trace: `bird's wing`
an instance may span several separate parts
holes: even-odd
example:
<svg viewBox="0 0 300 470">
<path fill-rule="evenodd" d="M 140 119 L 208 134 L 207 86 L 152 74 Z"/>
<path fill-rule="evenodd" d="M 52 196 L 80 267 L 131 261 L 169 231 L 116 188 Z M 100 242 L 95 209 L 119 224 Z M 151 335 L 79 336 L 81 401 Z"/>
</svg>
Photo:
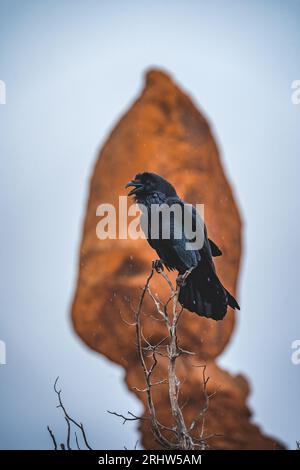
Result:
<svg viewBox="0 0 300 470">
<path fill-rule="evenodd" d="M 171 197 L 166 199 L 165 203 L 171 208 L 178 207 L 171 214 L 171 219 L 162 220 L 162 225 L 170 223 L 170 238 L 169 243 L 184 267 L 186 269 L 188 269 L 199 264 L 201 259 L 200 250 L 202 248 L 204 235 L 203 234 L 203 229 L 204 225 L 202 220 L 192 205 L 184 203 L 179 197 Z M 177 265 L 176 269 L 180 269 Z"/>
</svg>

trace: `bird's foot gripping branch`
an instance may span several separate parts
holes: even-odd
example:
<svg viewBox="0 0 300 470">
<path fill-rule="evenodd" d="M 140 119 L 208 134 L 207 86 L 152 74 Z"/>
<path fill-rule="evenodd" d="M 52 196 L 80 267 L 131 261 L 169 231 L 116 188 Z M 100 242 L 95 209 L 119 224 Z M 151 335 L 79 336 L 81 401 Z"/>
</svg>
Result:
<svg viewBox="0 0 300 470">
<path fill-rule="evenodd" d="M 187 279 L 193 271 L 196 268 L 193 266 L 182 274 L 178 275 L 177 280 L 176 278 L 176 283 L 179 288 L 185 286 L 186 284 Z"/>
<path fill-rule="evenodd" d="M 156 442 L 164 449 L 197 450 L 203 450 L 209 448 L 209 443 L 217 434 L 207 435 L 205 431 L 205 416 L 209 408 L 209 404 L 215 393 L 208 394 L 207 385 L 209 379 L 206 375 L 206 365 L 193 364 L 202 369 L 201 379 L 202 385 L 199 393 L 203 394 L 203 404 L 197 415 L 193 419 L 188 421 L 184 415 L 183 407 L 180 403 L 180 390 L 181 384 L 176 371 L 177 364 L 180 357 L 185 355 L 194 356 L 193 352 L 182 348 L 179 343 L 177 332 L 178 323 L 183 312 L 183 308 L 178 301 L 181 287 L 178 282 L 174 285 L 159 263 L 153 262 L 152 267 L 144 286 L 136 309 L 131 307 L 134 319 L 131 323 L 122 318 L 128 325 L 135 328 L 137 351 L 143 373 L 144 387 L 140 388 L 135 387 L 136 391 L 146 394 L 146 400 L 148 412 L 146 416 L 140 417 L 130 412 L 126 415 L 112 411 L 108 412 L 122 418 L 124 423 L 130 421 L 146 420 L 149 424 Z M 143 307 L 146 296 L 150 297 L 155 307 L 157 316 L 153 321 L 161 321 L 167 334 L 155 344 L 151 343 L 151 338 L 145 336 L 143 326 L 143 318 L 145 314 Z M 155 401 L 157 394 L 152 391 L 161 386 L 167 386 L 168 390 L 172 425 L 161 423 L 157 414 Z M 156 275 L 161 276 L 162 282 L 165 282 L 168 290 L 168 297 L 165 302 L 151 290 L 151 280 Z M 157 368 L 159 363 L 164 365 L 165 377 L 157 377 Z M 193 270 L 188 270 L 180 277 L 184 282 Z"/>
</svg>

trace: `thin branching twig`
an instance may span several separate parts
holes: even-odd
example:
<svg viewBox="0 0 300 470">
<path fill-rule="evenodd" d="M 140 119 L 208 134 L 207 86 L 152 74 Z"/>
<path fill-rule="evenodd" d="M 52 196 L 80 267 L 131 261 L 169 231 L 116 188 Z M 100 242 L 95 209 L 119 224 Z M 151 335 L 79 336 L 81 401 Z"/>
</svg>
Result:
<svg viewBox="0 0 300 470">
<path fill-rule="evenodd" d="M 179 405 L 180 382 L 176 374 L 176 365 L 178 358 L 182 355 L 193 355 L 194 353 L 180 347 L 178 343 L 177 330 L 179 320 L 182 314 L 183 308 L 179 306 L 178 300 L 181 286 L 185 284 L 187 277 L 191 274 L 192 268 L 177 278 L 176 287 L 174 287 L 170 279 L 161 267 L 157 269 L 157 264 L 153 262 L 152 267 L 142 291 L 138 306 L 134 313 L 134 323 L 125 322 L 131 326 L 135 326 L 138 357 L 142 368 L 145 382 L 145 388 L 134 387 L 135 391 L 146 393 L 149 416 L 139 417 L 130 412 L 126 416 L 116 412 L 108 411 L 112 414 L 123 419 L 123 423 L 130 421 L 146 420 L 150 423 L 152 432 L 155 439 L 164 449 L 205 449 L 209 447 L 207 441 L 217 436 L 213 434 L 205 436 L 205 416 L 209 407 L 209 401 L 215 394 L 207 394 L 207 384 L 210 377 L 206 378 L 206 365 L 202 365 L 202 390 L 204 398 L 204 404 L 191 424 L 187 425 L 182 410 L 184 405 Z M 142 309 L 146 293 L 152 300 L 160 320 L 164 322 L 168 335 L 155 344 L 151 344 L 150 339 L 144 336 L 142 326 Z M 174 427 L 166 426 L 159 422 L 152 393 L 152 387 L 167 384 L 169 393 L 170 409 L 174 422 Z M 168 300 L 164 302 L 156 295 L 151 292 L 150 283 L 156 271 L 161 276 L 167 284 L 170 294 Z M 153 374 L 158 364 L 157 356 L 162 356 L 168 359 L 168 367 L 167 378 L 152 381 Z M 200 425 L 199 437 L 194 437 L 194 430 Z M 174 435 L 174 440 L 170 440 L 164 432 Z M 151 357 L 151 363 L 147 366 L 146 358 Z M 171 303 L 171 314 L 167 311 Z"/>
<path fill-rule="evenodd" d="M 57 377 L 54 383 L 54 390 L 58 398 L 58 403 L 57 408 L 61 408 L 63 412 L 65 420 L 67 424 L 67 431 L 66 444 L 62 442 L 60 445 L 61 451 L 66 449 L 71 450 L 71 442 L 72 428 L 72 424 L 79 429 L 84 443 L 88 450 L 93 450 L 89 443 L 86 434 L 83 424 L 78 422 L 73 418 L 69 414 L 63 402 L 61 394 L 62 394 L 62 390 L 57 388 L 59 377 Z M 56 439 L 52 431 L 48 425 L 47 428 L 53 443 L 54 449 L 55 451 L 58 448 Z M 75 431 L 75 437 L 77 449 L 80 450 L 79 442 L 77 433 Z"/>
</svg>

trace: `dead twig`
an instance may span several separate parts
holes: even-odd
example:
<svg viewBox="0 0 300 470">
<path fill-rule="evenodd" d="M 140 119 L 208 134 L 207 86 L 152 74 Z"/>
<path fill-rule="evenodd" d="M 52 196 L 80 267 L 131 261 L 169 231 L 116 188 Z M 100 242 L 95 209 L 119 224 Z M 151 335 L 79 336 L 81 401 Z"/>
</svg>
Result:
<svg viewBox="0 0 300 470">
<path fill-rule="evenodd" d="M 207 441 L 216 436 L 212 434 L 205 436 L 205 416 L 209 407 L 209 401 L 215 394 L 207 394 L 207 384 L 210 377 L 206 378 L 206 365 L 202 365 L 202 390 L 204 398 L 204 403 L 201 409 L 191 424 L 187 425 L 182 411 L 183 407 L 179 403 L 180 382 L 176 374 L 176 362 L 181 355 L 194 355 L 194 353 L 178 346 L 177 327 L 183 311 L 178 302 L 180 289 L 194 268 L 188 270 L 177 278 L 176 287 L 174 287 L 168 276 L 162 269 L 158 269 L 154 261 L 151 270 L 147 278 L 141 294 L 137 309 L 134 313 L 134 323 L 129 324 L 135 326 L 138 357 L 142 368 L 145 382 L 145 388 L 134 387 L 135 391 L 146 393 L 149 416 L 139 417 L 130 412 L 125 416 L 119 413 L 107 411 L 111 414 L 123 419 L 123 424 L 129 421 L 148 420 L 154 437 L 163 448 L 170 449 L 204 449 L 209 447 Z M 168 335 L 155 344 L 150 343 L 150 338 L 144 337 L 142 326 L 142 309 L 146 293 L 151 299 L 161 320 L 165 325 Z M 173 427 L 166 426 L 158 421 L 152 391 L 153 386 L 168 385 L 171 413 L 175 422 Z M 158 296 L 153 294 L 150 283 L 156 271 L 162 277 L 171 291 L 168 300 L 164 304 Z M 168 359 L 168 377 L 152 382 L 152 377 L 158 363 L 157 356 L 161 356 Z M 193 431 L 200 425 L 199 437 L 195 437 Z M 151 364 L 147 366 L 146 357 L 152 357 Z M 174 440 L 165 435 L 165 432 L 172 433 Z M 167 312 L 170 304 L 172 305 L 171 313 Z M 146 355 L 147 351 L 151 355 Z M 165 353 L 161 351 L 162 347 Z"/>
<path fill-rule="evenodd" d="M 72 424 L 80 430 L 83 441 L 85 445 L 88 450 L 93 450 L 89 443 L 86 434 L 83 424 L 78 422 L 73 418 L 69 414 L 63 402 L 61 394 L 62 394 L 62 390 L 58 388 L 57 384 L 58 384 L 59 377 L 57 377 L 54 384 L 54 390 L 58 398 L 58 403 L 57 408 L 61 408 L 63 412 L 65 420 L 67 424 L 67 432 L 66 443 L 60 443 L 61 451 L 66 449 L 71 450 L 71 444 Z M 53 432 L 48 425 L 47 428 L 53 443 L 54 450 L 57 450 L 58 446 Z M 79 444 L 77 433 L 75 431 L 75 438 L 78 451 L 80 449 Z"/>
</svg>

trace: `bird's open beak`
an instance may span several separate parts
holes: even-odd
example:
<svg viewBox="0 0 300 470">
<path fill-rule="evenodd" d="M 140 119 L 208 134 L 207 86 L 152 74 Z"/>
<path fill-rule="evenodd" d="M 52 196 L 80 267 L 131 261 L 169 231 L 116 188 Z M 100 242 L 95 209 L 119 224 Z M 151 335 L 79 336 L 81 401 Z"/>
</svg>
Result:
<svg viewBox="0 0 300 470">
<path fill-rule="evenodd" d="M 126 184 L 125 188 L 132 187 L 134 188 L 128 193 L 128 196 L 131 196 L 140 192 L 144 189 L 144 185 L 137 181 L 133 180 L 131 181 L 130 181 Z"/>
</svg>

